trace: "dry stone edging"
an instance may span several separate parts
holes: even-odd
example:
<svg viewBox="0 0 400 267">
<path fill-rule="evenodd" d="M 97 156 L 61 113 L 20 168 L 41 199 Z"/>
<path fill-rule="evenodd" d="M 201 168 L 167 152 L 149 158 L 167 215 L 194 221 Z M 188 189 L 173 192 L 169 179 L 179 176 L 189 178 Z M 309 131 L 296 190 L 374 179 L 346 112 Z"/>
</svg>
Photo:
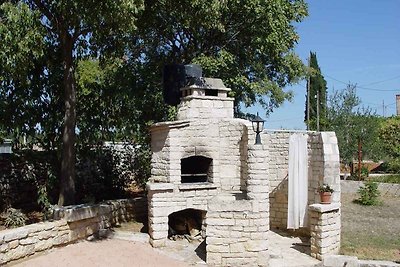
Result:
<svg viewBox="0 0 400 267">
<path fill-rule="evenodd" d="M 390 261 L 367 260 L 360 260 L 356 257 L 354 256 L 338 255 L 330 255 L 325 257 L 324 258 L 321 267 L 400 267 L 400 264 Z"/>
<path fill-rule="evenodd" d="M 30 256 L 58 246 L 64 245 L 89 237 L 104 237 L 110 234 L 110 227 L 131 219 L 146 216 L 147 210 L 147 202 L 145 197 L 137 197 L 139 198 L 106 201 L 100 204 L 92 205 L 79 205 L 66 207 L 55 209 L 54 213 L 57 220 L 33 224 L 18 228 L 5 230 L 0 232 L 0 266 L 22 258 Z"/>
</svg>

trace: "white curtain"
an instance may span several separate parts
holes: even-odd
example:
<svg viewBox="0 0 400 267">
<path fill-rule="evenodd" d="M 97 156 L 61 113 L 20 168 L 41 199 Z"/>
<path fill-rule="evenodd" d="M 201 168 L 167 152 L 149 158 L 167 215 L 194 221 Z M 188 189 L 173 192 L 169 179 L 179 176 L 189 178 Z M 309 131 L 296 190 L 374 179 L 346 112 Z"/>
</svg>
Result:
<svg viewBox="0 0 400 267">
<path fill-rule="evenodd" d="M 296 229 L 307 226 L 308 191 L 308 162 L 307 139 L 307 135 L 303 134 L 294 134 L 290 136 L 289 143 L 289 164 L 288 187 L 288 212 L 287 229 Z"/>
</svg>

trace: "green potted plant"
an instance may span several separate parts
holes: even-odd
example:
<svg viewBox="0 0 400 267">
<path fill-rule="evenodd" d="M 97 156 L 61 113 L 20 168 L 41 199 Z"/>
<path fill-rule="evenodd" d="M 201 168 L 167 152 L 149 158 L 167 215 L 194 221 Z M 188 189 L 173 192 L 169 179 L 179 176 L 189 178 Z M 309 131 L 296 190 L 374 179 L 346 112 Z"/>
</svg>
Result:
<svg viewBox="0 0 400 267">
<path fill-rule="evenodd" d="M 320 193 L 321 204 L 330 204 L 331 202 L 331 196 L 334 191 L 328 184 L 323 184 L 318 188 L 318 192 Z"/>
</svg>

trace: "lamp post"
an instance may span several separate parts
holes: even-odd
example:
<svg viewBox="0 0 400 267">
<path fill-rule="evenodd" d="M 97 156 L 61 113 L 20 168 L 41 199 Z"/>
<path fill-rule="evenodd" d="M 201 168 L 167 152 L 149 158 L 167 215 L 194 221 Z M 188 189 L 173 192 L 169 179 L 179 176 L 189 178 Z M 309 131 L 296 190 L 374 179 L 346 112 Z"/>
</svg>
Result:
<svg viewBox="0 0 400 267">
<path fill-rule="evenodd" d="M 257 115 L 253 118 L 251 122 L 252 122 L 253 131 L 256 133 L 256 137 L 255 144 L 262 144 L 261 141 L 260 132 L 262 132 L 264 128 L 264 121 L 259 115 L 257 111 Z"/>
</svg>

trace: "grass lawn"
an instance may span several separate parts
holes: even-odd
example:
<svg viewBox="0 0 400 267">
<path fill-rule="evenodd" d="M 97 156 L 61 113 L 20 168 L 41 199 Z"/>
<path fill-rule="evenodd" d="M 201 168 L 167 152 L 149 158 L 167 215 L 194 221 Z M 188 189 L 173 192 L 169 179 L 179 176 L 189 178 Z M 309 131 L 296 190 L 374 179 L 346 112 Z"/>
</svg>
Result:
<svg viewBox="0 0 400 267">
<path fill-rule="evenodd" d="M 400 262 L 400 198 L 388 197 L 382 197 L 383 204 L 376 206 L 364 206 L 354 203 L 353 200 L 357 198 L 357 194 L 342 194 L 342 235 L 341 254 L 357 256 L 360 259 L 388 260 Z"/>
<path fill-rule="evenodd" d="M 372 177 L 372 180 L 376 182 L 387 183 L 396 183 L 400 184 L 400 174 L 395 174 L 391 175 L 387 175 L 379 176 Z"/>
</svg>

